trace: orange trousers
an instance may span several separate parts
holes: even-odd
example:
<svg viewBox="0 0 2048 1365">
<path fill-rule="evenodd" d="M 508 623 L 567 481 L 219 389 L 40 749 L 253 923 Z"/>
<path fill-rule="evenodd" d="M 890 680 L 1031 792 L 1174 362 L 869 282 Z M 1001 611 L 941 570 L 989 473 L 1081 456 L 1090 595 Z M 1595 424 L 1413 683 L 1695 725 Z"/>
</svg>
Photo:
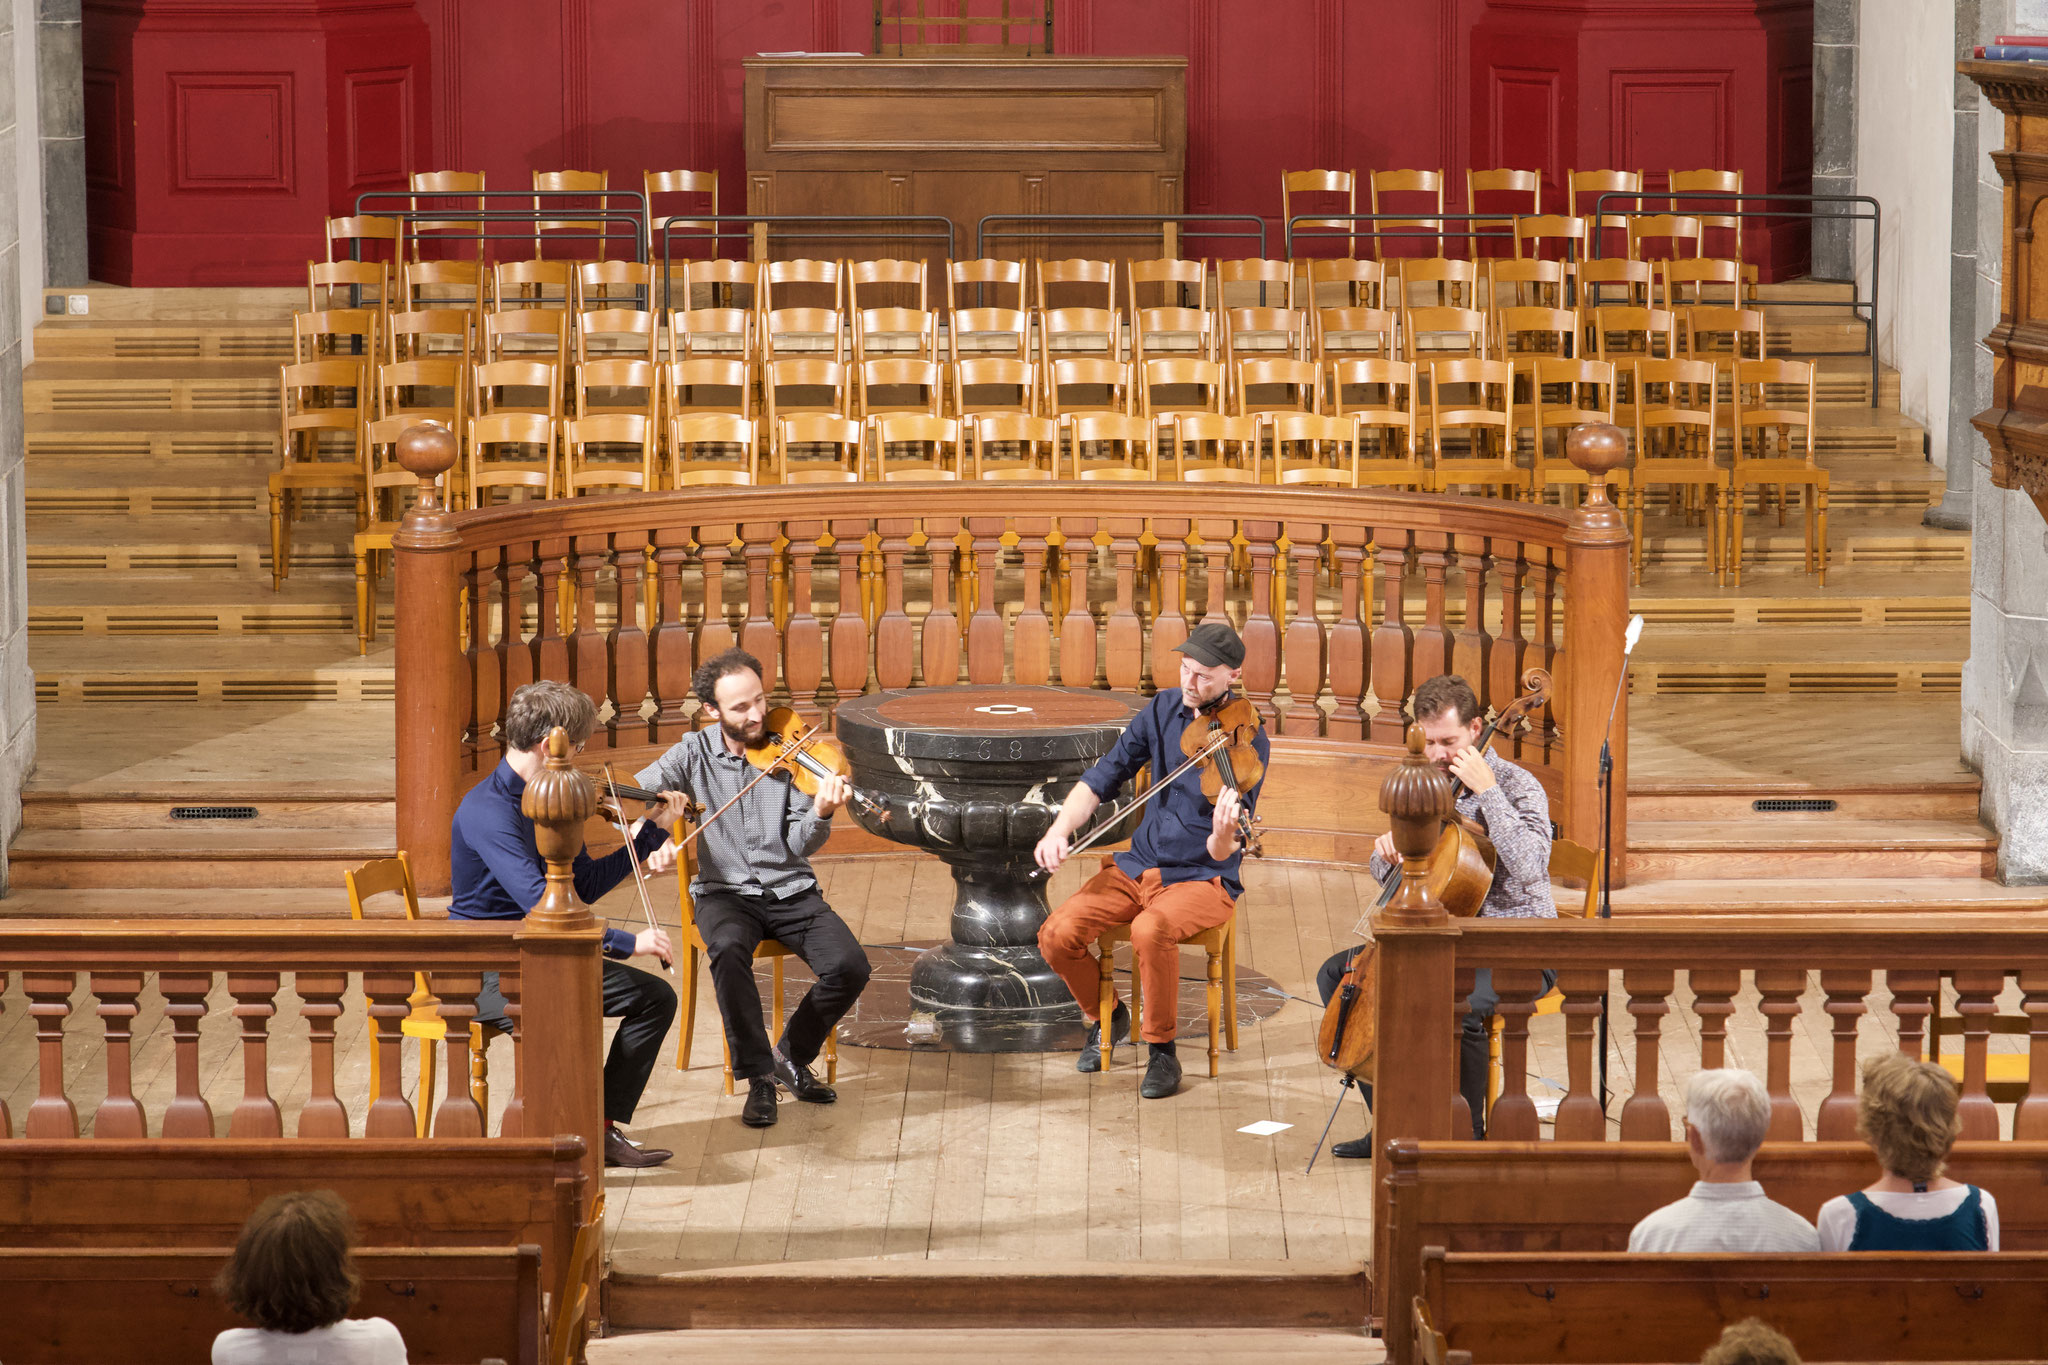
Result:
<svg viewBox="0 0 2048 1365">
<path fill-rule="evenodd" d="M 1172 1041 L 1177 1031 L 1180 942 L 1230 920 L 1235 905 L 1218 878 L 1163 884 L 1158 868 L 1150 868 L 1135 881 L 1106 857 L 1101 870 L 1048 916 L 1037 937 L 1041 954 L 1060 976 L 1092 1023 L 1099 1005 L 1100 978 L 1094 946 L 1099 935 L 1110 926 L 1129 923 L 1141 981 L 1143 1013 L 1138 1034 L 1147 1044 Z"/>
</svg>

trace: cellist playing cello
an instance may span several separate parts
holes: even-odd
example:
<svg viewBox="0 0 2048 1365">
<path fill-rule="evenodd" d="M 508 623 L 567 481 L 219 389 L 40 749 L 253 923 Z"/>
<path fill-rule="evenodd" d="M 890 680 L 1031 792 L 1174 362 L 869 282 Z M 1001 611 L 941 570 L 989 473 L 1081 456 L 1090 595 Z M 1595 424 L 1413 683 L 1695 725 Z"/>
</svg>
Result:
<svg viewBox="0 0 2048 1365">
<path fill-rule="evenodd" d="M 1498 856 L 1493 879 L 1479 910 L 1479 918 L 1556 918 L 1556 909 L 1548 879 L 1552 837 L 1547 795 L 1533 774 L 1491 751 L 1476 748 L 1484 721 L 1477 697 L 1462 676 L 1440 675 L 1424 682 L 1413 695 L 1413 715 L 1423 732 L 1426 756 L 1460 784 L 1456 813 L 1482 827 Z M 1463 1022 L 1459 1086 L 1471 1109 L 1474 1138 L 1483 1137 L 1488 1081 L 1490 1023 L 1498 1003 L 1489 969 L 1478 970 Z M 1336 953 L 1318 970 L 1317 983 L 1323 1004 L 1330 1003 L 1356 949 Z M 1382 881 L 1400 860 L 1390 832 L 1379 835 L 1371 861 L 1371 876 Z M 1368 1159 L 1372 1154 L 1371 1133 L 1331 1146 L 1333 1156 Z M 1545 972 L 1546 991 L 1555 977 Z M 1371 1086 L 1363 1090 L 1370 1105 Z M 1367 931 L 1362 919 L 1356 931 Z"/>
</svg>

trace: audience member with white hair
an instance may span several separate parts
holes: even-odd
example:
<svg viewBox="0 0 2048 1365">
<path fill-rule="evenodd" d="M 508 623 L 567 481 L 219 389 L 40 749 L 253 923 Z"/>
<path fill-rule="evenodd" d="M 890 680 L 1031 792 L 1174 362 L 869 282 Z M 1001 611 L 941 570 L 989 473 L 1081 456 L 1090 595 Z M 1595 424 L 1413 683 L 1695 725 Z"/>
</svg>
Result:
<svg viewBox="0 0 2048 1365">
<path fill-rule="evenodd" d="M 1763 1085 L 1752 1073 L 1735 1069 L 1703 1070 L 1691 1078 L 1686 1090 L 1685 1134 L 1689 1155 L 1699 1177 L 1687 1197 L 1650 1213 L 1631 1231 L 1629 1251 L 1651 1253 L 1779 1253 L 1819 1251 L 1820 1241 L 1814 1225 L 1790 1209 L 1769 1199 L 1751 1173 L 1751 1164 L 1768 1131 L 1772 1106 Z"/>
</svg>

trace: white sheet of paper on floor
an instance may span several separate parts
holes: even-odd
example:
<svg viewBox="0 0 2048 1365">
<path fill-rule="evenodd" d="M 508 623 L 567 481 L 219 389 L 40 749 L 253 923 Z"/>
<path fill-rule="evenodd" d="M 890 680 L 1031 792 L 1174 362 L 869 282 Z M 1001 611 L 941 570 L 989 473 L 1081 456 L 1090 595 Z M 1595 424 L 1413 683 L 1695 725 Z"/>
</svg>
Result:
<svg viewBox="0 0 2048 1365">
<path fill-rule="evenodd" d="M 1291 1124 L 1270 1120 L 1263 1120 L 1246 1125 L 1238 1129 L 1237 1132 L 1259 1136 L 1269 1136 L 1293 1127 Z"/>
</svg>

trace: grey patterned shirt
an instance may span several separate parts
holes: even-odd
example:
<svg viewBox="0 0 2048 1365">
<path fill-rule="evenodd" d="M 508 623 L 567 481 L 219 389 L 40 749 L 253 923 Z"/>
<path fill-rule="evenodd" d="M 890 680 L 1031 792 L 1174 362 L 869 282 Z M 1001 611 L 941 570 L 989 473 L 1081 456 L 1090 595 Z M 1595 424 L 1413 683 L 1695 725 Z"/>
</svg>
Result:
<svg viewBox="0 0 2048 1365">
<path fill-rule="evenodd" d="M 1496 786 L 1480 794 L 1464 793 L 1455 804 L 1460 815 L 1479 820 L 1495 848 L 1498 859 L 1494 879 L 1478 913 L 1481 918 L 1556 918 L 1556 905 L 1549 883 L 1549 861 L 1552 838 L 1547 796 L 1539 781 L 1527 771 L 1489 750 L 1482 756 L 1495 776 Z M 1370 863 L 1371 875 L 1382 882 L 1393 866 L 1375 854 Z M 1355 928 L 1360 935 L 1369 934 L 1369 909 Z"/>
<path fill-rule="evenodd" d="M 807 858 L 825 844 L 830 832 L 830 819 L 816 816 L 812 798 L 799 792 L 785 768 L 760 780 L 737 805 L 705 830 L 696 841 L 698 868 L 690 887 L 693 895 L 722 891 L 769 892 L 782 899 L 816 884 Z M 715 724 L 685 738 L 634 777 L 635 784 L 651 790 L 673 790 L 686 793 L 704 805 L 706 816 L 720 807 L 759 775 L 759 770 L 728 748 Z"/>
</svg>

